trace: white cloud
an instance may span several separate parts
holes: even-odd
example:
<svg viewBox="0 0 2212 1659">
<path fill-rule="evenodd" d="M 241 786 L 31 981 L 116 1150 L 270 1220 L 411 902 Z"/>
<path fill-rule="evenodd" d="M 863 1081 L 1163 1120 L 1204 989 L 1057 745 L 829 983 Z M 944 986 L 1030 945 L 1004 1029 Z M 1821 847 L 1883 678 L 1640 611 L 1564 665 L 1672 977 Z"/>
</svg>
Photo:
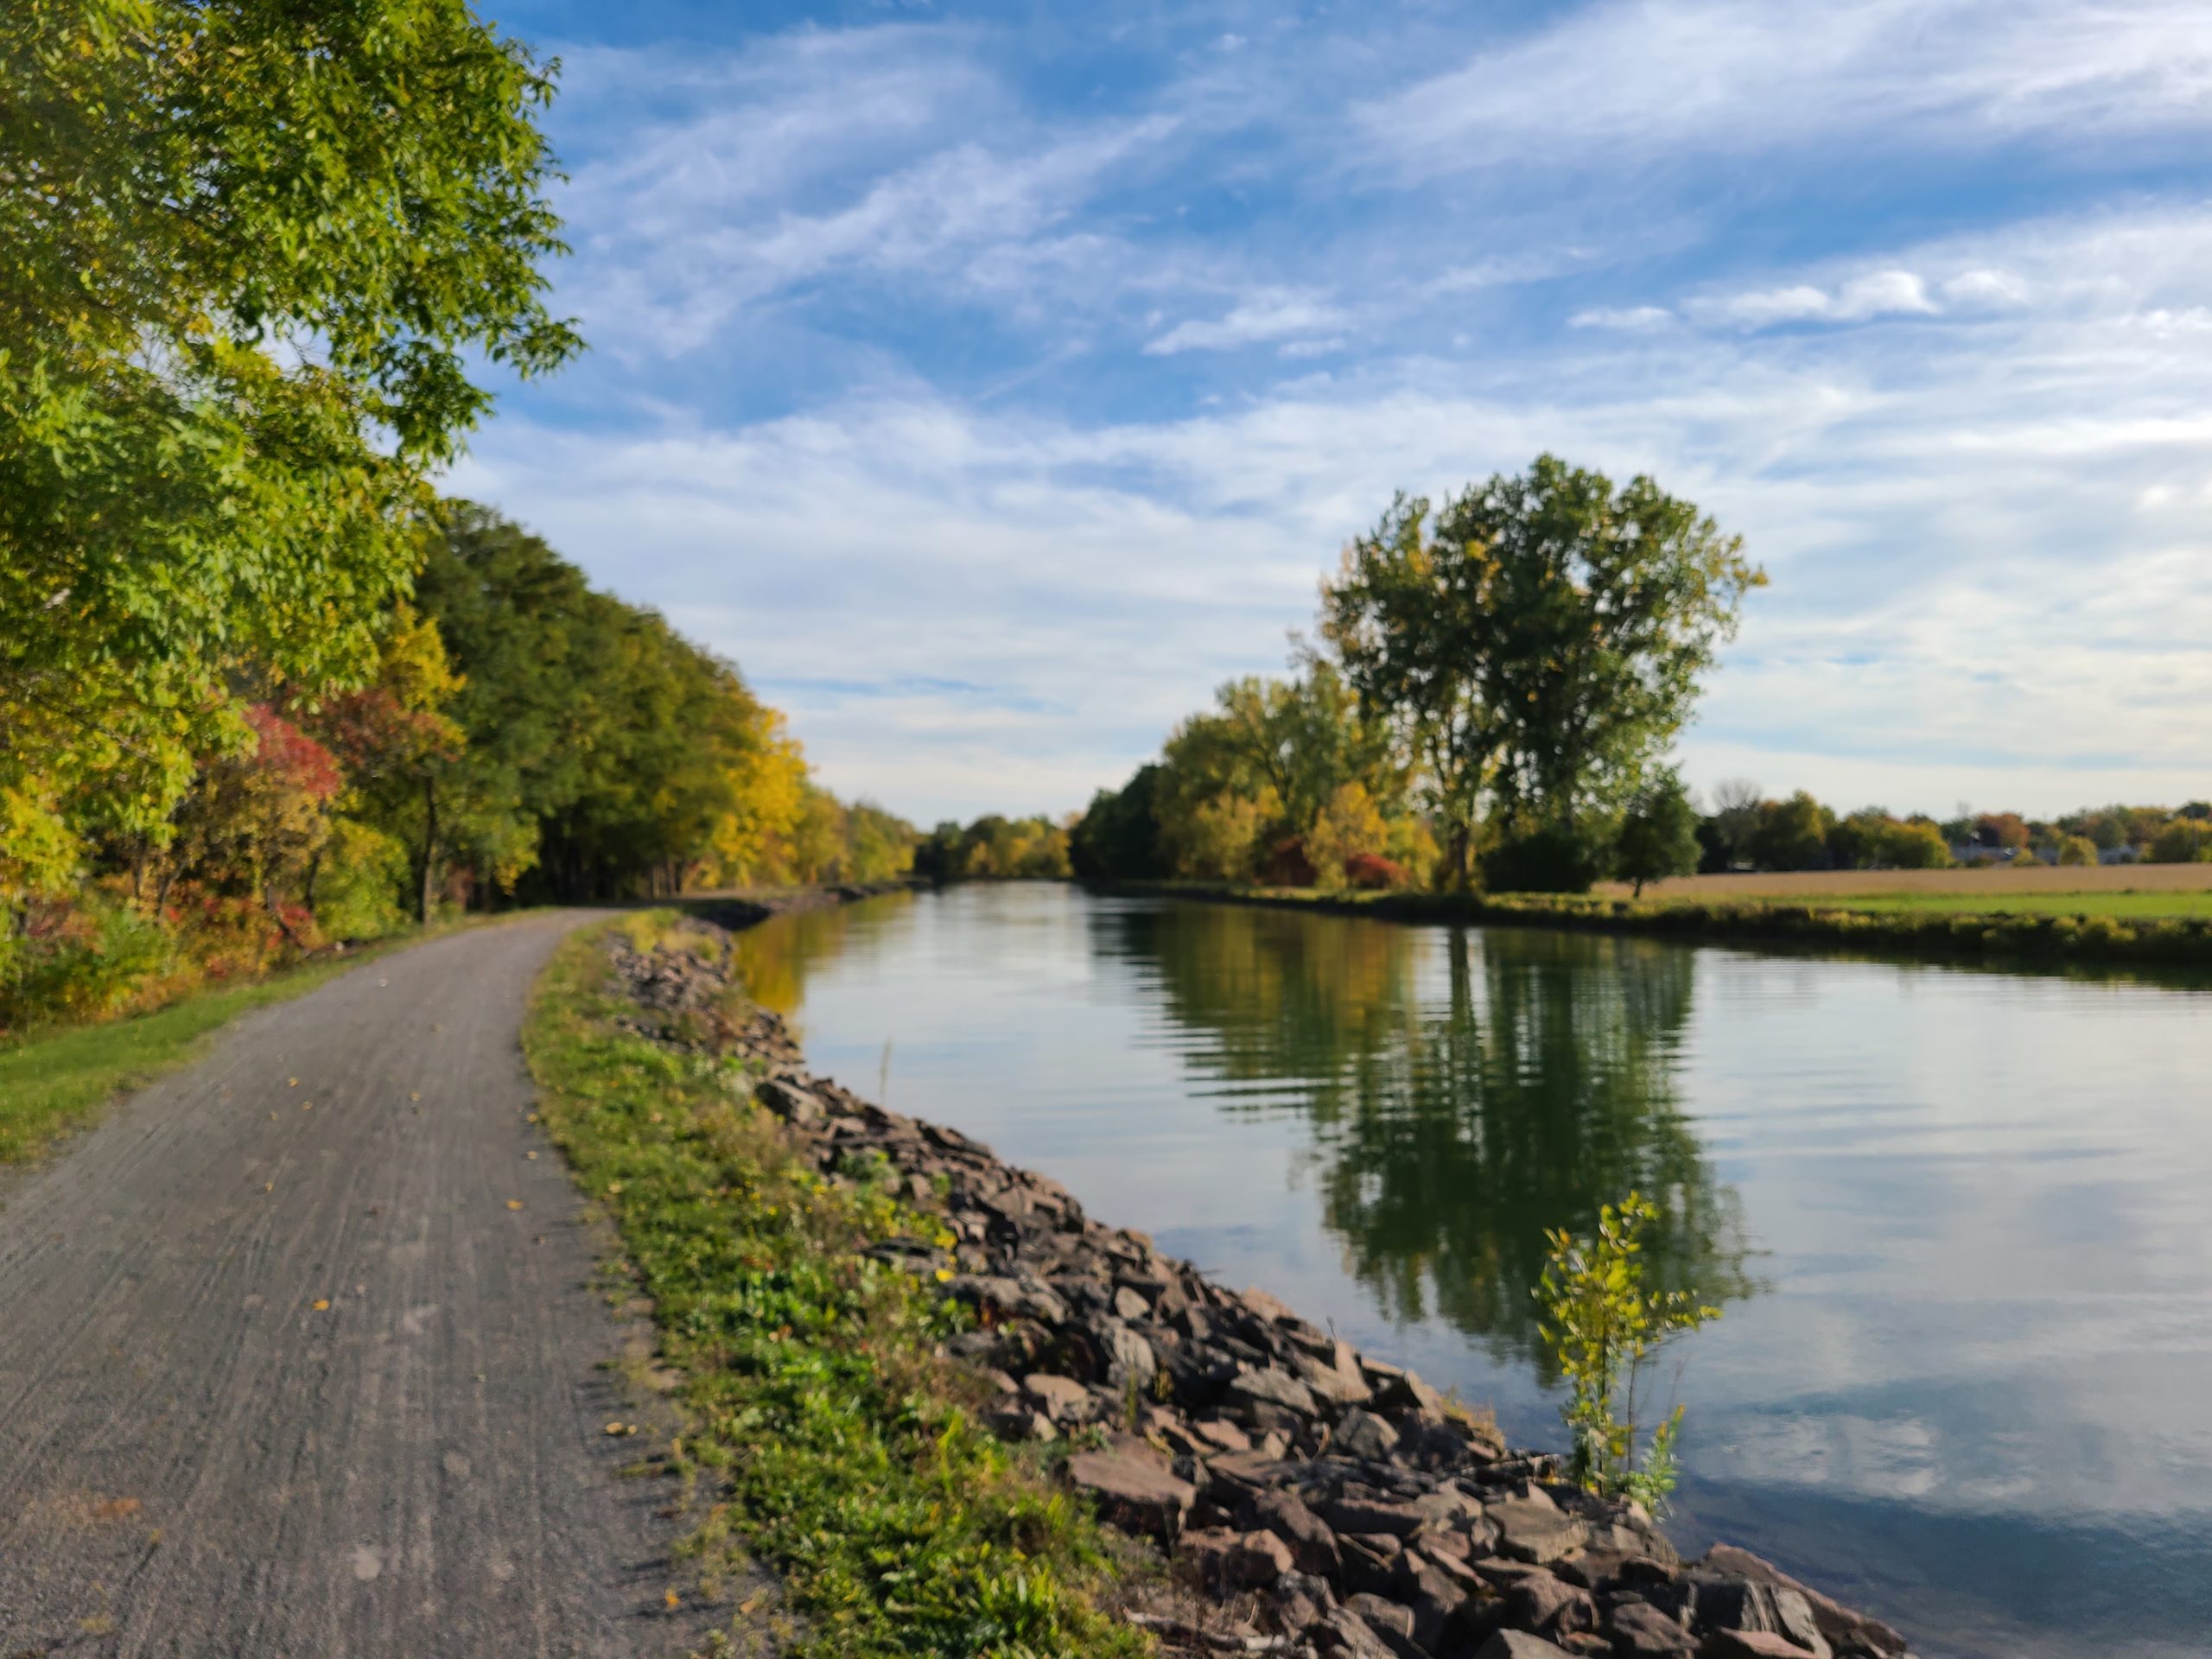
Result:
<svg viewBox="0 0 2212 1659">
<path fill-rule="evenodd" d="M 1700 302 L 1697 308 L 1701 316 L 1752 328 L 1797 321 L 1857 322 L 1887 317 L 1934 315 L 1939 309 L 1921 277 L 1905 270 L 1883 270 L 1853 277 L 1832 290 L 1805 283 L 1720 296 Z"/>
<path fill-rule="evenodd" d="M 1346 314 L 1313 295 L 1285 289 L 1272 289 L 1245 299 L 1217 320 L 1186 320 L 1144 346 L 1147 355 L 1168 355 L 1188 351 L 1216 351 L 1327 334 L 1344 326 Z"/>
<path fill-rule="evenodd" d="M 1578 312 L 1569 319 L 1570 326 L 1578 328 L 1599 328 L 1640 332 L 1663 327 L 1674 321 L 1674 314 L 1665 307 L 1655 305 L 1640 305 L 1628 308 L 1594 308 Z"/>
<path fill-rule="evenodd" d="M 2194 0 L 2145 0 L 2122 6 L 2083 6 L 2067 0 L 1853 0 L 1853 4 L 1789 5 L 1766 0 L 1619 0 L 1580 9 L 1516 41 L 1480 51 L 1461 66 L 1380 98 L 1360 112 L 1373 149 L 1420 171 L 1449 171 L 1534 157 L 1549 162 L 1590 161 L 1625 170 L 1700 154 L 1762 155 L 1846 138 L 1859 149 L 1937 144 L 1971 149 L 2031 134 L 2075 146 L 2132 133 L 2200 132 L 2212 124 L 2212 11 Z"/>
</svg>

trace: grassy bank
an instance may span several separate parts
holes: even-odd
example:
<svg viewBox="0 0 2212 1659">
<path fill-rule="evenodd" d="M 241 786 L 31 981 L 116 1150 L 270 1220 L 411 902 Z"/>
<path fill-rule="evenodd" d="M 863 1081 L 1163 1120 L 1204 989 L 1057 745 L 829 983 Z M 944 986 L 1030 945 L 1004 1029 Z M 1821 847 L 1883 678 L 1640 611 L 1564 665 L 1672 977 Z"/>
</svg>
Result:
<svg viewBox="0 0 2212 1659">
<path fill-rule="evenodd" d="M 538 984 L 524 1038 L 547 1127 L 618 1230 L 639 1287 L 654 1305 L 663 1362 L 678 1374 L 690 1427 L 671 1450 L 680 1474 L 697 1483 L 706 1519 L 686 1546 L 709 1584 L 748 1553 L 779 1570 L 800 1630 L 795 1652 L 821 1656 L 1138 1654 L 1141 1640 L 1099 1610 L 1114 1588 L 1106 1536 L 1033 1463 L 997 1441 L 976 1419 L 986 1385 L 931 1357 L 955 1316 L 933 1287 L 862 1254 L 872 1242 L 937 1236 L 942 1224 L 870 1185 L 832 1183 L 791 1158 L 776 1122 L 751 1103 L 751 1077 L 739 1066 L 659 1046 L 615 1025 L 632 1007 L 612 984 L 601 927 L 565 941 Z M 664 911 L 613 922 L 646 945 L 676 922 Z"/>
<path fill-rule="evenodd" d="M 213 1032 L 246 1012 L 304 994 L 386 947 L 326 957 L 262 979 L 190 994 L 156 1012 L 116 1020 L 45 1030 L 0 1048 L 0 1165 L 27 1159 L 86 1120 L 113 1098 L 200 1058 Z"/>
<path fill-rule="evenodd" d="M 1930 958 L 2212 969 L 2212 912 L 2177 915 L 2166 909 L 2132 914 L 2117 905 L 2126 893 L 2088 895 L 2105 903 L 2068 910 L 1958 908 L 1936 901 L 1958 895 L 1858 895 L 1805 902 L 1766 901 L 1704 902 L 1688 899 L 1408 893 L 1335 893 L 1194 882 L 1116 884 L 1107 890 L 1301 908 L 1399 920 L 1498 925 L 1535 925 L 1637 932 L 1721 942 L 1783 944 L 1858 953 L 1894 954 Z"/>
</svg>

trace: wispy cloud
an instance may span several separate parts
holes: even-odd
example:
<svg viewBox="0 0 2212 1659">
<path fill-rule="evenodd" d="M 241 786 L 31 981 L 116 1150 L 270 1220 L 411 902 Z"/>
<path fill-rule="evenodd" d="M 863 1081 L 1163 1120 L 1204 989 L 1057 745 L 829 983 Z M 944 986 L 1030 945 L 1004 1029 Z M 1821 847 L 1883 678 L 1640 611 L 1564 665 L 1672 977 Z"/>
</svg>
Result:
<svg viewBox="0 0 2212 1659">
<path fill-rule="evenodd" d="M 1309 294 L 1278 289 L 1250 296 L 1217 319 L 1185 321 L 1144 346 L 1146 354 L 1160 356 L 1190 351 L 1217 351 L 1271 342 L 1306 340 L 1344 327 L 1348 317 L 1342 309 Z"/>
<path fill-rule="evenodd" d="M 1776 5 L 1766 0 L 1620 0 L 1579 9 L 1511 43 L 1479 49 L 1460 66 L 1372 101 L 1360 113 L 1371 146 L 1422 172 L 1454 171 L 1527 156 L 1592 158 L 1630 173 L 1699 154 L 1767 154 L 1849 135 L 1855 152 L 1932 143 L 1974 148 L 2025 135 L 2062 137 L 2069 143 L 2157 131 L 2202 131 L 2212 124 L 2212 16 L 2194 0 L 2086 6 L 2055 0 L 1860 0 L 1850 5 Z"/>
</svg>

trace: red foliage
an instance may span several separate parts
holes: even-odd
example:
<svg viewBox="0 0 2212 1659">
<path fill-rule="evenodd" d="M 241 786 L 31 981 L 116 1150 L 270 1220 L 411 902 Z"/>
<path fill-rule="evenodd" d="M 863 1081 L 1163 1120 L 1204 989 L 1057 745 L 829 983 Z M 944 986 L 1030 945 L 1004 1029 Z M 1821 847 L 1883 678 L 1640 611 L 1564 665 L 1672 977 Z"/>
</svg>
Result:
<svg viewBox="0 0 2212 1659">
<path fill-rule="evenodd" d="M 316 721 L 324 737 L 344 759 L 346 765 L 357 774 L 378 775 L 392 766 L 409 765 L 417 757 L 449 753 L 459 739 L 449 721 L 432 712 L 407 709 L 390 690 L 378 685 L 331 699 Z"/>
<path fill-rule="evenodd" d="M 1263 885 L 1285 887 L 1308 887 L 1315 885 L 1316 874 L 1300 837 L 1294 836 L 1282 840 L 1271 849 L 1260 865 L 1259 874 Z"/>
<path fill-rule="evenodd" d="M 1344 861 L 1344 873 L 1349 885 L 1357 890 L 1381 890 L 1398 887 L 1407 884 L 1408 874 L 1403 868 L 1388 858 L 1374 853 L 1358 853 L 1348 856 Z"/>
<path fill-rule="evenodd" d="M 261 741 L 256 766 L 317 801 L 328 801 L 340 792 L 343 781 L 339 764 L 330 752 L 264 703 L 249 706 L 245 718 Z"/>
</svg>

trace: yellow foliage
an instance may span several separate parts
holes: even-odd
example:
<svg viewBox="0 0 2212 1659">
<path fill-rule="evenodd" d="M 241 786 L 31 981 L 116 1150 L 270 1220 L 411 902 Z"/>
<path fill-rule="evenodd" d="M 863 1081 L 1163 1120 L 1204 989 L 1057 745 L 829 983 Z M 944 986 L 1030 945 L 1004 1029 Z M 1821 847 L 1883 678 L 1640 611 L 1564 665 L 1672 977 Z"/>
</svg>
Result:
<svg viewBox="0 0 2212 1659">
<path fill-rule="evenodd" d="M 1345 883 L 1345 861 L 1356 855 L 1380 851 L 1386 843 L 1389 828 L 1365 787 L 1356 781 L 1340 785 L 1324 804 L 1307 838 L 1306 850 L 1319 887 L 1325 891 L 1341 888 Z"/>
</svg>

